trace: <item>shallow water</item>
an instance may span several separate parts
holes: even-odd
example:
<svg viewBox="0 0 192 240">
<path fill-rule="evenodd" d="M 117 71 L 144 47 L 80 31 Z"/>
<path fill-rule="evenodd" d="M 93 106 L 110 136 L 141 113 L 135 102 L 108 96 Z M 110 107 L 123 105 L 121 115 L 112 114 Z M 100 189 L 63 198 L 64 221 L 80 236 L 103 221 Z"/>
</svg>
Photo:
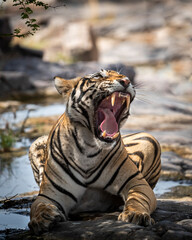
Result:
<svg viewBox="0 0 192 240">
<path fill-rule="evenodd" d="M 8 121 L 10 125 L 14 127 L 17 123 L 22 122 L 26 117 L 29 110 L 29 117 L 44 117 L 49 116 L 60 115 L 64 113 L 65 109 L 65 105 L 62 103 L 54 103 L 56 104 L 48 105 L 39 105 L 35 104 L 21 105 L 17 111 L 16 110 L 16 115 L 13 114 L 13 112 L 6 112 L 0 115 L 0 128 L 4 128 L 6 122 Z"/>
<path fill-rule="evenodd" d="M 15 208 L 13 214 L 9 208 L 9 211 L 5 210 L 0 210 L 0 230 L 11 229 L 26 229 L 28 228 L 29 216 L 27 216 L 20 214 L 14 213 L 16 212 Z M 29 211 L 29 209 L 24 209 L 27 210 Z"/>
<path fill-rule="evenodd" d="M 29 160 L 27 155 L 23 155 L 25 156 L 13 158 L 9 165 L 6 166 L 2 159 L 1 161 L 1 165 L 0 184 L 0 198 L 2 199 L 19 194 L 26 192 L 30 192 L 33 191 L 38 190 L 38 187 L 34 179 L 32 171 Z"/>
</svg>

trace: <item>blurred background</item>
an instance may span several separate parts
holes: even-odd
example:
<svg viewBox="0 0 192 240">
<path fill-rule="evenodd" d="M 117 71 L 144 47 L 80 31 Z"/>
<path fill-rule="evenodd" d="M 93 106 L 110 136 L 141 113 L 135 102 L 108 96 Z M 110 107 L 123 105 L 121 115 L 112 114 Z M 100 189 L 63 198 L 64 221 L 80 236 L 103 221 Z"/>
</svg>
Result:
<svg viewBox="0 0 192 240">
<path fill-rule="evenodd" d="M 33 12 L 30 16 L 35 19 L 40 28 L 34 35 L 29 35 L 24 38 L 4 36 L 19 28 L 25 35 L 29 30 L 25 23 L 25 19 L 21 19 L 19 8 L 13 6 L 13 1 L 1 1 L 0 0 L 0 197 L 1 201 L 11 197 L 18 198 L 27 192 L 27 196 L 37 194 L 38 188 L 33 177 L 27 154 L 29 146 L 37 137 L 49 133 L 51 127 L 57 119 L 65 110 L 65 105 L 54 87 L 53 77 L 57 75 L 69 79 L 74 77 L 96 72 L 103 68 L 116 70 L 128 76 L 136 87 L 137 97 L 131 107 L 131 115 L 122 130 L 122 134 L 144 131 L 151 133 L 159 140 L 162 148 L 162 176 L 155 190 L 157 198 L 191 198 L 192 163 L 192 60 L 191 56 L 192 52 L 192 0 L 126 0 L 112 1 L 86 0 L 80 1 L 74 0 L 62 1 L 50 0 L 45 2 L 52 6 L 46 10 L 40 7 L 30 6 Z M 0 229 L 21 227 L 26 228 L 29 217 L 17 214 L 15 209 L 8 216 L 6 211 L 0 209 L 0 220 Z"/>
</svg>

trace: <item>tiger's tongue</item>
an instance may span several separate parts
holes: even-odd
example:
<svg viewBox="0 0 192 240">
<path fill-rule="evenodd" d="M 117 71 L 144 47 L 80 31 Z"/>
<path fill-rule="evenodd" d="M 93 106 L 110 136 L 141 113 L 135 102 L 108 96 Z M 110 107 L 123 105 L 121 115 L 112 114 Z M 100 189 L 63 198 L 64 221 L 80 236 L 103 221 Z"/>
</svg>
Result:
<svg viewBox="0 0 192 240">
<path fill-rule="evenodd" d="M 118 132 L 118 125 L 116 119 L 114 115 L 111 111 L 111 110 L 107 108 L 103 108 L 99 110 L 103 113 L 104 116 L 104 119 L 102 123 L 100 124 L 100 128 L 102 132 L 106 131 L 107 136 L 112 136 Z"/>
</svg>

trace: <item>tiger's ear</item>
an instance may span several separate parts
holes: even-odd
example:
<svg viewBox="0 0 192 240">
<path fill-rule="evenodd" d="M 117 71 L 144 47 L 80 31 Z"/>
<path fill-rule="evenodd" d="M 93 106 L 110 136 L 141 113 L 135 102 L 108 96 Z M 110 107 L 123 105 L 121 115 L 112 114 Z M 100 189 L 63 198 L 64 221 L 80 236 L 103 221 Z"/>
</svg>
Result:
<svg viewBox="0 0 192 240">
<path fill-rule="evenodd" d="M 56 77 L 54 78 L 55 86 L 57 90 L 63 97 L 67 98 L 70 94 L 72 91 L 72 90 L 77 83 L 79 79 L 75 78 L 75 79 L 68 80 L 60 77 Z"/>
</svg>

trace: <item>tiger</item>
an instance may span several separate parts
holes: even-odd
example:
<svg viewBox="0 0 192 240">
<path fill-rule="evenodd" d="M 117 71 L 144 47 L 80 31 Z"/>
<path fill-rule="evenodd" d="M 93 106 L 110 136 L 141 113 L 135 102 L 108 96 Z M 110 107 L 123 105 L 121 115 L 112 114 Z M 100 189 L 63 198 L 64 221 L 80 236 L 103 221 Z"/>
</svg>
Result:
<svg viewBox="0 0 192 240">
<path fill-rule="evenodd" d="M 129 134 L 121 136 L 120 129 L 130 114 L 130 106 L 136 95 L 136 90 L 128 77 L 113 70 L 109 70 L 101 69 L 99 72 L 68 80 L 60 77 L 55 77 L 54 80 L 56 89 L 64 98 L 66 105 L 65 111 L 60 117 L 50 132 L 49 136 L 43 136 L 35 141 L 31 146 L 29 150 L 29 157 L 35 179 L 40 187 L 39 193 L 36 199 L 31 206 L 29 227 L 36 235 L 49 231 L 57 222 L 67 221 L 70 214 L 84 197 L 87 191 L 94 191 L 115 196 L 122 199 L 123 205 L 123 210 L 118 217 L 118 221 L 123 221 L 129 223 L 146 226 L 153 225 L 154 221 L 151 215 L 156 208 L 156 198 L 153 190 L 160 176 L 161 168 L 161 154 L 160 145 L 154 137 L 147 133 L 142 132 Z M 97 205 L 98 198 L 93 194 L 89 194 L 89 199 Z M 115 200 L 112 204 L 116 205 Z M 87 211 L 92 210 L 88 207 Z"/>
</svg>

